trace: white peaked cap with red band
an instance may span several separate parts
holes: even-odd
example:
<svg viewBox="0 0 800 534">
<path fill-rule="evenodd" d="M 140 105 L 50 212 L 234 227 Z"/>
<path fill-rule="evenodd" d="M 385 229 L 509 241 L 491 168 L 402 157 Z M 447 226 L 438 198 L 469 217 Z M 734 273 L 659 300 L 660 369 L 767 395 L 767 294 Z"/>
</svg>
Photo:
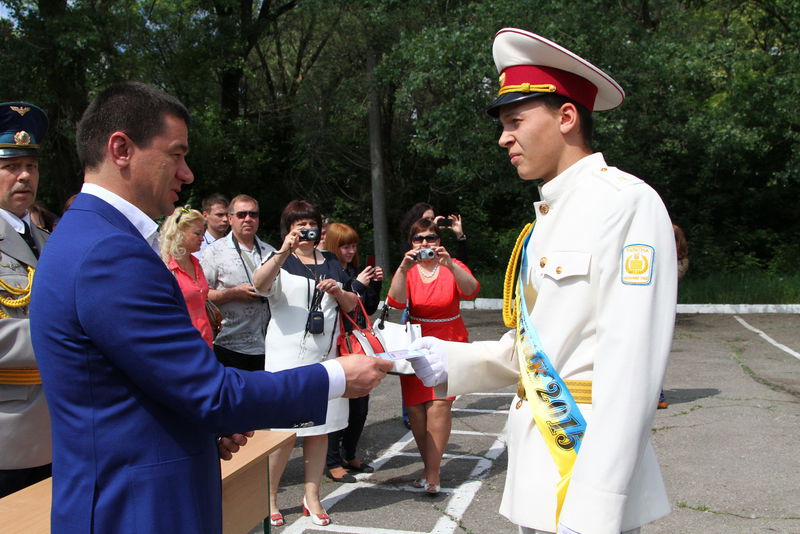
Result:
<svg viewBox="0 0 800 534">
<path fill-rule="evenodd" d="M 536 34 L 516 28 L 504 28 L 496 34 L 493 45 L 493 57 L 500 76 L 500 87 L 497 97 L 486 111 L 494 117 L 498 116 L 501 106 L 550 93 L 560 94 L 579 103 L 591 111 L 602 111 L 615 108 L 623 102 L 626 93 L 619 84 L 597 67 L 563 47 Z"/>
</svg>

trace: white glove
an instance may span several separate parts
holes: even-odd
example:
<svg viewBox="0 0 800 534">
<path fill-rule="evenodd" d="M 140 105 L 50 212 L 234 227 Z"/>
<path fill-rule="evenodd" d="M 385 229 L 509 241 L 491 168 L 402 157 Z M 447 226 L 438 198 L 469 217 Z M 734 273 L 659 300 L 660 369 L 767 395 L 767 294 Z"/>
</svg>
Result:
<svg viewBox="0 0 800 534">
<path fill-rule="evenodd" d="M 422 352 L 425 356 L 408 360 L 413 368 L 415 373 L 425 386 L 430 387 L 442 384 L 447 381 L 447 355 L 443 343 L 439 339 L 432 337 L 423 337 L 416 340 L 410 344 L 409 350 Z"/>
</svg>

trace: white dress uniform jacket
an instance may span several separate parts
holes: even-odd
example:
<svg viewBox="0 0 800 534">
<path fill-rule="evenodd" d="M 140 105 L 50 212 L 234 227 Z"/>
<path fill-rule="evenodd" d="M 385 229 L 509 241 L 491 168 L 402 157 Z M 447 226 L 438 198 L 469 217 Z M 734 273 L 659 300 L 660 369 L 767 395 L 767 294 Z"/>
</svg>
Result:
<svg viewBox="0 0 800 534">
<path fill-rule="evenodd" d="M 24 469 L 45 465 L 51 462 L 51 432 L 49 414 L 42 385 L 13 385 L 0 383 L 0 461 L 0 470 Z M 30 334 L 27 306 L 19 308 L 10 308 L 0 305 L 9 318 L 0 319 L 0 369 L 37 369 Z M 27 266 L 36 267 L 37 259 L 20 235 L 4 218 L 0 216 L 0 279 L 12 286 L 23 287 L 27 286 Z M 34 225 L 30 225 L 34 241 L 41 250 L 49 235 Z M 0 288 L 0 297 L 9 298 L 9 294 Z"/>
<path fill-rule="evenodd" d="M 582 534 L 615 534 L 641 526 L 671 511 L 660 471 L 649 437 L 672 340 L 676 302 L 677 280 L 674 236 L 669 216 L 657 193 L 638 178 L 606 165 L 601 153 L 586 157 L 540 187 L 541 201 L 535 204 L 537 222 L 527 249 L 528 271 L 524 273 L 530 317 L 551 362 L 564 380 L 592 380 L 592 404 L 578 405 L 588 424 L 560 517 L 560 523 Z M 501 513 L 520 526 L 555 532 L 556 485 L 560 477 L 525 400 L 518 409 L 516 397 L 511 406 L 507 424 L 509 462 Z M 497 389 L 516 383 L 520 368 L 514 353 L 513 330 L 499 341 L 468 344 L 447 343 L 448 395 Z"/>
</svg>

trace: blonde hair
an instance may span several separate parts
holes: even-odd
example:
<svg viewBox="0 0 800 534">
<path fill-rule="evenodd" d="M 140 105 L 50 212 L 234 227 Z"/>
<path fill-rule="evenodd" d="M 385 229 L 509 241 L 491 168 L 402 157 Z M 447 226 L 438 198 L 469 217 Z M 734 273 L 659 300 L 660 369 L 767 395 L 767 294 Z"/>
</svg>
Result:
<svg viewBox="0 0 800 534">
<path fill-rule="evenodd" d="M 359 237 L 357 232 L 350 226 L 343 223 L 334 222 L 329 224 L 326 231 L 326 240 L 325 244 L 327 249 L 335 254 L 341 263 L 344 263 L 339 247 L 359 242 Z M 360 261 L 357 253 L 351 263 L 355 268 L 359 267 Z"/>
<path fill-rule="evenodd" d="M 202 214 L 198 210 L 177 207 L 170 216 L 165 219 L 160 229 L 159 242 L 161 256 L 164 262 L 168 263 L 171 255 L 174 258 L 181 257 L 186 254 L 186 250 L 182 245 L 184 232 L 195 222 L 201 222 L 205 226 L 205 220 Z"/>
</svg>

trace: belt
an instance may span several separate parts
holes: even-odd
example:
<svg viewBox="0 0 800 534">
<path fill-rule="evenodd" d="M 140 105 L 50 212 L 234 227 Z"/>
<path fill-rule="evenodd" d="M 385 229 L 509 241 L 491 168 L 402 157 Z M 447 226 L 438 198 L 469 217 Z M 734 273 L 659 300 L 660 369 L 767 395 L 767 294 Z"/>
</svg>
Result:
<svg viewBox="0 0 800 534">
<path fill-rule="evenodd" d="M 422 322 L 433 323 L 440 323 L 452 321 L 457 319 L 461 317 L 461 314 L 456 314 L 458 315 L 448 318 L 436 319 L 422 318 L 410 315 L 409 314 L 409 319 L 416 321 Z"/>
<path fill-rule="evenodd" d="M 588 380 L 565 380 L 564 382 L 572 395 L 576 403 L 581 404 L 592 404 L 592 381 Z M 520 377 L 517 384 L 517 396 L 522 400 L 528 400 Z M 517 403 L 517 408 L 521 407 L 521 403 Z"/>
<path fill-rule="evenodd" d="M 0 385 L 40 385 L 42 382 L 38 369 L 0 369 Z"/>
</svg>

